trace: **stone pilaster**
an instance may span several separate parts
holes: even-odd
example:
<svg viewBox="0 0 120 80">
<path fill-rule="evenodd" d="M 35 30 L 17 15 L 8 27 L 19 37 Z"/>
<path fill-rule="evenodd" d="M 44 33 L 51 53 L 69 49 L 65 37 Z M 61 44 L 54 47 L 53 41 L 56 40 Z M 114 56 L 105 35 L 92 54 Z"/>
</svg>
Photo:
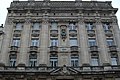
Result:
<svg viewBox="0 0 120 80">
<path fill-rule="evenodd" d="M 98 44 L 99 46 L 97 47 L 100 47 L 100 55 L 99 55 L 102 62 L 102 65 L 109 65 L 110 63 L 109 59 L 109 55 L 107 49 L 106 36 L 105 37 L 103 26 L 99 18 L 98 20 L 97 18 L 96 23 L 96 32 L 98 40 Z"/>
<path fill-rule="evenodd" d="M 116 45 L 118 49 L 117 48 L 118 52 L 118 57 L 120 58 L 120 53 L 119 55 L 120 49 L 120 31 L 117 21 L 117 19 L 113 19 L 113 22 L 111 26 L 112 26 L 113 30 L 114 37 L 115 39 Z M 120 59 L 119 60 L 120 63 Z"/>
<path fill-rule="evenodd" d="M 80 51 L 81 49 L 80 54 L 82 55 L 79 55 L 83 57 L 79 57 L 82 59 L 80 59 L 82 62 L 82 66 L 89 66 L 90 61 L 89 60 L 88 46 L 87 42 L 88 44 L 87 37 L 87 36 L 85 24 L 82 20 L 82 18 L 78 23 L 79 34 L 80 40 Z"/>
<path fill-rule="evenodd" d="M 42 33 L 41 36 L 40 41 L 41 39 L 40 50 L 39 63 L 40 64 L 47 64 L 48 58 L 48 43 L 49 37 L 48 39 L 49 33 L 48 29 L 49 25 L 48 20 L 47 19 L 43 19 L 42 21 L 42 25 L 41 32 Z"/>
<path fill-rule="evenodd" d="M 21 43 L 19 57 L 18 62 L 18 66 L 23 66 L 27 65 L 28 61 L 27 62 L 28 56 L 27 58 L 28 50 L 29 45 L 28 47 L 30 37 L 29 39 L 29 37 L 31 22 L 30 24 L 29 18 L 28 20 L 27 18 L 24 24 L 22 32 L 22 36 L 20 40 L 21 42 L 19 43 Z"/>
<path fill-rule="evenodd" d="M 9 52 L 9 47 L 11 46 L 8 46 L 12 44 L 8 44 L 12 42 L 10 42 L 11 40 L 12 34 L 12 30 L 14 25 L 12 21 L 12 19 L 8 19 L 7 17 L 4 30 L 5 32 L 3 35 L 2 48 L 1 47 L 0 61 L 0 66 L 3 65 L 8 65 L 9 56 L 8 58 L 9 54 L 8 56 Z"/>
</svg>

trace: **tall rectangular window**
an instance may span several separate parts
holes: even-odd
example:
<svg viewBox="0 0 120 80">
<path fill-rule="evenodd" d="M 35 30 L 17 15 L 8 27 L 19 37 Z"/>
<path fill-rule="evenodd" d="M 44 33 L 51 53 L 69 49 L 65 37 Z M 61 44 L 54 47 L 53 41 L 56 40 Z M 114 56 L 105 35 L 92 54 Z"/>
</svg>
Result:
<svg viewBox="0 0 120 80">
<path fill-rule="evenodd" d="M 40 28 L 40 24 L 38 23 L 34 23 L 33 26 L 33 30 L 39 30 Z"/>
<path fill-rule="evenodd" d="M 79 65 L 79 61 L 78 63 L 79 59 L 79 56 L 77 55 L 71 55 L 71 66 L 76 67 L 80 66 Z"/>
<path fill-rule="evenodd" d="M 105 30 L 110 30 L 110 27 L 108 23 L 104 23 L 103 26 L 104 30 L 107 31 Z"/>
<path fill-rule="evenodd" d="M 36 54 L 32 55 L 34 54 L 30 54 L 29 59 L 29 66 L 34 67 L 37 65 L 37 55 Z"/>
<path fill-rule="evenodd" d="M 20 44 L 20 38 L 13 38 L 12 45 L 13 46 L 18 46 L 19 48 Z"/>
<path fill-rule="evenodd" d="M 94 38 L 89 38 L 88 40 L 89 46 L 96 46 L 96 39 Z"/>
<path fill-rule="evenodd" d="M 58 46 L 58 39 L 56 38 L 51 38 L 50 42 L 50 46 Z"/>
<path fill-rule="evenodd" d="M 75 23 L 70 23 L 69 26 L 69 30 L 76 30 L 76 26 Z"/>
<path fill-rule="evenodd" d="M 57 55 L 50 55 L 50 66 L 53 67 L 57 67 L 58 63 L 58 59 Z"/>
<path fill-rule="evenodd" d="M 69 44 L 71 45 L 69 46 L 77 46 L 77 38 L 70 38 Z"/>
<path fill-rule="evenodd" d="M 99 57 L 97 56 L 93 56 L 92 54 L 91 59 L 91 65 L 94 66 L 99 66 Z"/>
<path fill-rule="evenodd" d="M 22 23 L 17 23 L 15 28 L 17 29 L 15 30 L 22 30 Z"/>
<path fill-rule="evenodd" d="M 10 61 L 10 65 L 11 67 L 15 67 L 16 65 L 16 60 L 17 56 L 15 55 L 10 55 L 9 57 Z"/>
<path fill-rule="evenodd" d="M 118 58 L 116 54 L 112 54 L 114 55 L 111 55 L 111 65 L 118 65 Z"/>
<path fill-rule="evenodd" d="M 87 30 L 93 30 L 93 23 L 87 23 L 87 27 L 86 25 Z"/>
<path fill-rule="evenodd" d="M 52 22 L 51 25 L 51 29 L 53 30 L 57 30 L 58 24 L 57 22 Z"/>
<path fill-rule="evenodd" d="M 31 46 L 39 46 L 39 39 L 37 38 L 32 38 L 31 42 Z"/>
<path fill-rule="evenodd" d="M 110 46 L 114 45 L 114 41 L 113 38 L 107 38 L 106 41 L 107 41 L 107 45 Z"/>
</svg>

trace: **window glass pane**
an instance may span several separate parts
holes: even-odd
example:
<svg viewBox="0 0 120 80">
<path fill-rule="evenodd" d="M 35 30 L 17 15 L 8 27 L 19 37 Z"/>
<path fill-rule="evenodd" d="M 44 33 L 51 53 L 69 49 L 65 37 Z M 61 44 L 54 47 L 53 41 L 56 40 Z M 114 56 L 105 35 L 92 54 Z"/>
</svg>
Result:
<svg viewBox="0 0 120 80">
<path fill-rule="evenodd" d="M 93 24 L 92 23 L 88 23 L 87 26 L 87 30 L 93 30 Z"/>
<path fill-rule="evenodd" d="M 14 67 L 16 64 L 16 55 L 10 55 L 10 66 Z"/>
<path fill-rule="evenodd" d="M 51 23 L 51 29 L 53 30 L 57 30 L 57 28 L 58 24 L 56 22 L 52 22 L 54 23 Z"/>
<path fill-rule="evenodd" d="M 50 46 L 58 46 L 58 39 L 56 38 L 51 38 L 50 42 Z"/>
<path fill-rule="evenodd" d="M 72 55 L 71 58 L 71 66 L 78 67 L 79 65 L 79 61 L 78 63 L 79 59 L 79 56 L 77 55 Z"/>
<path fill-rule="evenodd" d="M 30 55 L 29 58 L 29 66 L 34 67 L 37 65 L 37 55 Z"/>
<path fill-rule="evenodd" d="M 39 46 L 39 39 L 37 38 L 35 38 L 31 40 L 31 46 Z"/>
<path fill-rule="evenodd" d="M 107 39 L 107 45 L 110 46 L 114 45 L 114 43 L 113 39 Z"/>
<path fill-rule="evenodd" d="M 117 57 L 111 57 L 111 64 L 113 65 L 117 65 Z"/>
<path fill-rule="evenodd" d="M 90 38 L 89 40 L 88 38 L 89 46 L 96 46 L 96 41 L 93 37 L 93 39 Z"/>
<path fill-rule="evenodd" d="M 12 42 L 12 46 L 20 46 L 20 38 L 14 38 Z"/>
<path fill-rule="evenodd" d="M 91 65 L 94 66 L 99 66 L 99 61 L 98 56 L 91 56 Z"/>
<path fill-rule="evenodd" d="M 50 66 L 52 67 L 56 67 L 58 64 L 58 59 L 57 55 L 51 55 L 50 58 Z"/>
<path fill-rule="evenodd" d="M 109 30 L 110 28 L 109 24 L 103 24 L 104 31 L 105 30 Z"/>
<path fill-rule="evenodd" d="M 77 38 L 70 38 L 69 44 L 71 45 L 69 46 L 77 46 Z"/>
<path fill-rule="evenodd" d="M 17 23 L 16 26 L 16 30 L 22 30 L 22 23 Z"/>
<path fill-rule="evenodd" d="M 39 30 L 40 24 L 38 23 L 34 23 L 33 26 L 34 31 L 35 30 Z"/>
<path fill-rule="evenodd" d="M 69 26 L 70 31 L 71 30 L 75 30 L 76 28 L 75 24 L 74 23 L 70 23 Z"/>
</svg>

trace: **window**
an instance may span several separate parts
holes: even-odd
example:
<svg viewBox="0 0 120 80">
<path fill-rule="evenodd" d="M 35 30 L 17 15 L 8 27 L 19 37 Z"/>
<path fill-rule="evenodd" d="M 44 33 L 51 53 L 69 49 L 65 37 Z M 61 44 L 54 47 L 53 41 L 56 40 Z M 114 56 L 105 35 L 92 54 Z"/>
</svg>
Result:
<svg viewBox="0 0 120 80">
<path fill-rule="evenodd" d="M 113 55 L 112 53 L 111 58 L 111 65 L 118 65 L 118 58 L 116 54 Z"/>
<path fill-rule="evenodd" d="M 39 30 L 40 28 L 40 24 L 38 23 L 34 23 L 33 26 L 33 30 Z"/>
<path fill-rule="evenodd" d="M 72 30 L 76 30 L 76 26 L 75 23 L 70 23 L 69 25 L 69 29 Z"/>
<path fill-rule="evenodd" d="M 16 30 L 22 30 L 22 23 L 17 23 L 16 26 Z"/>
<path fill-rule="evenodd" d="M 52 55 L 54 54 L 50 55 L 50 66 L 53 67 L 57 67 L 58 63 L 58 56 L 56 55 Z"/>
<path fill-rule="evenodd" d="M 39 39 L 37 38 L 32 38 L 31 42 L 31 46 L 39 46 Z"/>
<path fill-rule="evenodd" d="M 110 27 L 108 23 L 104 23 L 106 24 L 103 24 L 103 27 L 105 31 L 108 30 L 110 30 Z"/>
<path fill-rule="evenodd" d="M 56 38 L 51 38 L 50 42 L 50 46 L 58 46 L 58 39 Z"/>
<path fill-rule="evenodd" d="M 35 54 L 30 54 L 29 57 L 29 66 L 34 67 L 37 65 L 37 55 Z"/>
<path fill-rule="evenodd" d="M 16 65 L 16 60 L 17 56 L 15 55 L 10 55 L 9 58 L 10 62 L 10 66 L 13 67 L 17 66 Z"/>
<path fill-rule="evenodd" d="M 77 55 L 71 55 L 71 66 L 76 67 L 80 66 L 79 65 L 79 61 L 78 63 L 79 59 L 79 56 Z"/>
<path fill-rule="evenodd" d="M 69 44 L 71 45 L 69 46 L 77 46 L 77 38 L 70 38 Z"/>
<path fill-rule="evenodd" d="M 20 38 L 13 38 L 12 45 L 13 46 L 20 46 Z"/>
<path fill-rule="evenodd" d="M 53 30 L 57 30 L 58 24 L 59 23 L 53 22 L 51 24 L 51 29 Z"/>
<path fill-rule="evenodd" d="M 107 45 L 110 46 L 114 45 L 114 43 L 113 38 L 107 38 L 106 42 L 107 40 Z"/>
<path fill-rule="evenodd" d="M 92 55 L 91 58 L 91 66 L 99 66 L 99 59 L 98 55 Z"/>
<path fill-rule="evenodd" d="M 88 40 L 89 46 L 96 46 L 96 42 L 95 38 L 89 38 Z"/>
<path fill-rule="evenodd" d="M 87 30 L 93 30 L 93 23 L 87 23 Z"/>
</svg>

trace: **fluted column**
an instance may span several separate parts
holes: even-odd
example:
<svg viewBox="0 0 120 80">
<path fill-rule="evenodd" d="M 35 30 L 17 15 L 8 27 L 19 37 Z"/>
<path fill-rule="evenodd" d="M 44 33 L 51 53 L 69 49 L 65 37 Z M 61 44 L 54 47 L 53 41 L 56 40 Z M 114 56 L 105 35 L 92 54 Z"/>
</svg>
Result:
<svg viewBox="0 0 120 80">
<path fill-rule="evenodd" d="M 117 50 L 120 52 L 120 31 L 117 21 L 117 19 L 113 19 L 113 21 L 112 26 L 115 39 L 116 45 L 118 48 Z M 119 59 L 120 57 L 120 55 L 118 52 Z M 119 60 L 120 63 L 120 58 Z"/>
<path fill-rule="evenodd" d="M 40 45 L 40 51 L 39 64 L 47 64 L 48 58 L 47 59 L 48 54 L 47 56 L 48 53 L 47 51 L 48 49 L 48 39 L 49 41 L 48 34 L 48 24 L 49 26 L 48 21 L 47 19 L 43 19 L 42 23 L 41 36 L 40 41 L 41 39 L 41 45 L 40 43 L 41 47 Z"/>
<path fill-rule="evenodd" d="M 81 59 L 79 60 L 82 60 L 82 65 L 85 66 L 89 66 L 90 61 L 89 60 L 88 46 L 87 42 L 88 44 L 87 37 L 87 36 L 85 24 L 82 20 L 82 18 L 78 23 L 79 32 L 80 40 L 80 48 L 81 52 L 80 50 L 81 58 L 80 56 Z"/>
<path fill-rule="evenodd" d="M 110 64 L 108 50 L 107 52 L 107 47 L 106 43 L 107 45 L 106 40 L 106 35 L 105 37 L 103 26 L 100 20 L 101 19 L 96 19 L 96 32 L 98 40 L 98 47 L 100 47 L 100 60 L 102 61 L 102 65 L 109 65 Z"/>
<path fill-rule="evenodd" d="M 9 58 L 8 55 L 9 57 L 8 53 L 9 55 L 9 49 L 10 45 L 9 47 L 10 44 L 9 44 L 11 40 L 12 36 L 12 30 L 14 25 L 12 21 L 12 19 L 8 19 L 10 20 L 6 19 L 5 28 L 4 29 L 5 33 L 3 35 L 3 39 L 1 51 L 0 56 L 0 66 L 3 65 L 8 65 Z"/>
<path fill-rule="evenodd" d="M 20 49 L 20 53 L 18 55 L 19 57 L 18 62 L 18 66 L 26 66 L 28 62 L 27 59 L 28 61 L 27 56 L 28 52 L 28 49 L 29 45 L 28 47 L 29 39 L 30 27 L 31 25 L 29 20 L 25 20 L 27 21 L 25 22 L 23 27 L 22 36 L 20 40 L 21 42 L 20 41 L 21 44 Z"/>
</svg>

